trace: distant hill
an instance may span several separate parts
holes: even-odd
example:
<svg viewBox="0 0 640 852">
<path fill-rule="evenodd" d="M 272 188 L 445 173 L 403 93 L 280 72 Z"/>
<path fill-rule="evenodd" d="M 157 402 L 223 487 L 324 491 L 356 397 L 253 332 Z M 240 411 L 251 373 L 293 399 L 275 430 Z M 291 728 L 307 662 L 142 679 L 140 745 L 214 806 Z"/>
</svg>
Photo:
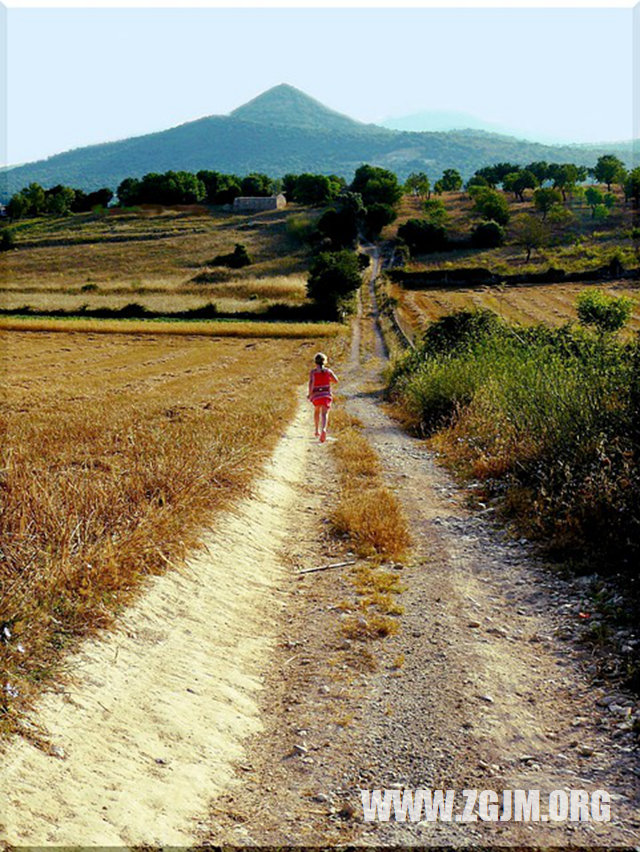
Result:
<svg viewBox="0 0 640 852">
<path fill-rule="evenodd" d="M 310 171 L 343 176 L 350 181 L 356 168 L 364 162 L 392 169 L 403 179 L 412 171 L 423 170 L 436 179 L 445 168 L 457 168 L 466 180 L 478 167 L 499 161 L 510 161 L 524 164 L 535 159 L 593 165 L 601 153 L 614 153 L 631 165 L 631 145 L 601 146 L 549 146 L 473 129 L 442 132 L 407 132 L 361 123 L 328 108 L 297 89 L 283 84 L 270 89 L 232 112 L 230 116 L 210 116 L 162 131 L 119 141 L 79 148 L 38 161 L 5 170 L 0 178 L 2 201 L 33 180 L 47 187 L 60 183 L 87 190 L 108 186 L 115 190 L 124 177 L 139 177 L 151 171 L 213 169 L 242 175 L 258 170 L 277 178 L 288 172 Z"/>
<path fill-rule="evenodd" d="M 440 110 L 426 110 L 402 116 L 391 117 L 379 122 L 380 126 L 390 129 L 413 132 L 446 132 L 454 130 L 482 130 L 488 132 L 522 138 L 522 135 L 513 129 L 500 125 L 487 122 L 471 114 L 454 111 Z"/>
</svg>

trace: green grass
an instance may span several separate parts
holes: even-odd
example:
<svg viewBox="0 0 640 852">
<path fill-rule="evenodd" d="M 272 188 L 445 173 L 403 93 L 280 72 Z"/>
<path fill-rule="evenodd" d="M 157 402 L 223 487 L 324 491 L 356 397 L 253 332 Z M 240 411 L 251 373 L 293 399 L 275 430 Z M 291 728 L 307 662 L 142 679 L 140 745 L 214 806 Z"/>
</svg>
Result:
<svg viewBox="0 0 640 852">
<path fill-rule="evenodd" d="M 640 472 L 636 432 L 639 400 L 640 355 L 637 343 L 625 344 L 578 329 L 519 328 L 492 319 L 483 325 L 476 316 L 453 329 L 454 334 L 439 334 L 451 319 L 446 317 L 428 328 L 423 348 L 397 364 L 390 380 L 391 393 L 416 428 L 431 436 L 431 443 L 464 478 L 482 481 L 486 497 L 500 497 L 501 507 L 512 513 L 521 527 L 562 549 L 581 551 L 597 550 L 609 560 L 627 560 L 640 549 Z"/>
</svg>

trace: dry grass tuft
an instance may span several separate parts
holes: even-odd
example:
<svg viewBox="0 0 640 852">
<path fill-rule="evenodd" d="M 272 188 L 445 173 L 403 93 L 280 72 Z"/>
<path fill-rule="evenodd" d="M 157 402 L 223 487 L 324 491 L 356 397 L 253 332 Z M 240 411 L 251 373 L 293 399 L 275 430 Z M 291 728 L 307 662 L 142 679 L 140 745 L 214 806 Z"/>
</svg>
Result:
<svg viewBox="0 0 640 852">
<path fill-rule="evenodd" d="M 400 559 L 409 545 L 410 538 L 407 524 L 397 499 L 382 482 L 380 461 L 362 433 L 362 427 L 357 420 L 338 408 L 333 417 L 333 425 L 339 439 L 334 446 L 341 476 L 341 492 L 339 501 L 331 519 L 337 532 L 350 537 L 361 556 L 376 556 L 387 559 Z"/>
<path fill-rule="evenodd" d="M 375 612 L 366 615 L 350 616 L 345 619 L 342 624 L 342 633 L 346 638 L 360 640 L 383 638 L 394 635 L 398 632 L 399 628 L 398 622 L 392 618 Z"/>
<path fill-rule="evenodd" d="M 339 439 L 333 447 L 338 464 L 340 479 L 340 492 L 337 505 L 330 518 L 337 534 L 347 536 L 360 555 L 373 557 L 374 561 L 400 558 L 409 546 L 410 538 L 407 523 L 397 499 L 382 482 L 382 468 L 378 457 L 362 433 L 361 423 L 338 407 L 332 421 Z M 400 628 L 395 617 L 402 614 L 404 608 L 395 601 L 403 588 L 396 573 L 368 563 L 357 565 L 351 572 L 351 581 L 356 597 L 353 603 L 342 602 L 340 608 L 345 614 L 341 626 L 342 636 L 363 643 L 394 635 Z M 361 647 L 360 652 L 370 654 L 366 647 Z"/>
</svg>

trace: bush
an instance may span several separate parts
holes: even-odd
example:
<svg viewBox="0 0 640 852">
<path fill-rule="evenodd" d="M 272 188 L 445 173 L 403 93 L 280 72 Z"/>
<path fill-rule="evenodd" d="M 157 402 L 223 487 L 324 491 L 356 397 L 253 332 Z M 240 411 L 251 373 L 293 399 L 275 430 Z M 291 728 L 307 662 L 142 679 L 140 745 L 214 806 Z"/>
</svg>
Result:
<svg viewBox="0 0 640 852">
<path fill-rule="evenodd" d="M 503 245 L 505 241 L 505 231 L 496 221 L 488 221 L 478 224 L 474 229 L 471 236 L 471 243 L 474 248 L 495 248 Z"/>
<path fill-rule="evenodd" d="M 419 253 L 427 253 L 445 250 L 449 244 L 446 229 L 441 225 L 437 225 L 423 219 L 410 219 L 398 228 L 398 237 L 404 241 L 409 248 L 412 254 Z"/>
<path fill-rule="evenodd" d="M 458 471 L 475 480 L 484 480 L 484 495 L 503 496 L 503 507 L 511 511 L 527 534 L 539 535 L 554 546 L 583 553 L 595 548 L 618 571 L 625 563 L 634 572 L 640 543 L 640 471 L 638 463 L 638 427 L 634 425 L 640 398 L 640 356 L 637 343 L 629 347 L 610 340 L 604 349 L 599 338 L 582 328 L 511 328 L 487 314 L 481 317 L 468 312 L 444 318 L 428 327 L 422 349 L 405 357 L 394 369 L 389 390 L 423 431 L 437 434 L 434 445 Z"/>
<path fill-rule="evenodd" d="M 211 265 L 216 266 L 226 266 L 230 268 L 241 268 L 251 264 L 253 262 L 247 251 L 246 247 L 242 244 L 236 244 L 233 252 L 226 254 L 218 255 L 211 260 Z"/>
<path fill-rule="evenodd" d="M 16 244 L 14 232 L 10 229 L 6 228 L 0 232 L 0 251 L 8 251 L 14 249 Z"/>
<path fill-rule="evenodd" d="M 473 192 L 474 202 L 473 211 L 485 219 L 494 221 L 501 225 L 505 225 L 509 222 L 510 216 L 510 212 L 508 203 L 505 197 L 499 192 L 495 190 L 481 188 Z"/>
<path fill-rule="evenodd" d="M 632 307 L 632 301 L 628 298 L 623 296 L 615 297 L 593 287 L 580 293 L 576 301 L 578 317 L 582 324 L 594 326 L 601 334 L 615 332 L 622 328 L 630 318 Z"/>
<path fill-rule="evenodd" d="M 432 224 L 445 227 L 448 224 L 450 217 L 443 202 L 437 198 L 435 199 L 429 199 L 424 202 L 423 208 L 426 215 L 426 220 Z"/>
</svg>

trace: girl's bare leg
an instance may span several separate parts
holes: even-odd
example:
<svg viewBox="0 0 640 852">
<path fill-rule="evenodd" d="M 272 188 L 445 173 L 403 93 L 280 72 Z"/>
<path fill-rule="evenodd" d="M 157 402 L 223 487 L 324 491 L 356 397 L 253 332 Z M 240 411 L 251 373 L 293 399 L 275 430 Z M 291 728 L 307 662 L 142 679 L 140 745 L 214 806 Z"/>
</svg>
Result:
<svg viewBox="0 0 640 852">
<path fill-rule="evenodd" d="M 316 438 L 319 434 L 320 406 L 314 406 L 314 418 L 315 432 Z"/>
<path fill-rule="evenodd" d="M 323 405 L 324 406 L 320 406 L 321 410 L 321 423 L 320 442 L 324 442 L 326 439 L 326 431 L 328 420 L 328 407 Z"/>
</svg>

